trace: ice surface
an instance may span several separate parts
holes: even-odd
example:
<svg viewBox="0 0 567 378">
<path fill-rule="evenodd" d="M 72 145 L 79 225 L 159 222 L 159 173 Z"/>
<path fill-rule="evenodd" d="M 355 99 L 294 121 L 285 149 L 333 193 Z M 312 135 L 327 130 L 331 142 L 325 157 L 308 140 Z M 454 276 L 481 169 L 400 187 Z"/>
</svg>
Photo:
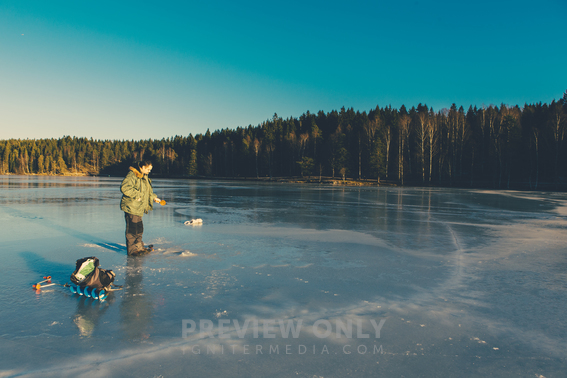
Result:
<svg viewBox="0 0 567 378">
<path fill-rule="evenodd" d="M 147 257 L 127 258 L 124 245 L 124 219 L 119 207 L 119 178 L 0 176 L 0 292 L 0 376 L 201 377 L 317 377 L 372 376 L 405 377 L 565 376 L 567 341 L 567 195 L 558 193 L 405 188 L 362 188 L 154 179 L 155 192 L 168 202 L 144 217 L 144 241 L 157 249 Z M 104 303 L 74 295 L 58 285 L 35 292 L 31 286 L 49 274 L 56 283 L 67 283 L 77 258 L 97 256 L 103 268 L 113 269 L 125 290 L 113 293 Z M 301 328 L 297 338 L 281 329 L 279 324 Z M 184 221 L 201 218 L 203 225 L 187 227 Z M 384 319 L 378 336 L 374 325 Z"/>
</svg>

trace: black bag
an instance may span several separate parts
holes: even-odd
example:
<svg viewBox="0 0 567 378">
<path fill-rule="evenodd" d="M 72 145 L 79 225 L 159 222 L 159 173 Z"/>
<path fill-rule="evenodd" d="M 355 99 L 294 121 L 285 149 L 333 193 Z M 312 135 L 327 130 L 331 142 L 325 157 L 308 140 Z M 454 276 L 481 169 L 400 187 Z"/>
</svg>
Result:
<svg viewBox="0 0 567 378">
<path fill-rule="evenodd" d="M 86 287 L 100 289 L 110 289 L 111 286 L 115 278 L 115 273 L 111 270 L 107 270 L 99 268 L 99 259 L 93 256 L 94 257 L 88 257 L 77 260 L 76 264 L 76 268 L 70 278 L 71 282 L 83 288 Z"/>
</svg>

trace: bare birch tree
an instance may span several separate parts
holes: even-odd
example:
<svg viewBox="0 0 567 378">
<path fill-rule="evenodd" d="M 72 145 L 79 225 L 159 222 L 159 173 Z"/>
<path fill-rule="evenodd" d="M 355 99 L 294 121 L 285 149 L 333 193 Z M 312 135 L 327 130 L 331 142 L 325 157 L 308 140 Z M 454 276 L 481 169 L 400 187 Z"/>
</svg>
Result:
<svg viewBox="0 0 567 378">
<path fill-rule="evenodd" d="M 408 115 L 402 114 L 399 119 L 398 148 L 399 146 L 398 157 L 398 179 L 403 186 L 404 180 L 404 157 L 405 149 L 409 135 L 409 127 L 411 119 Z"/>
<path fill-rule="evenodd" d="M 429 120 L 427 124 L 426 132 L 428 141 L 429 153 L 429 175 L 428 180 L 431 184 L 432 179 L 433 165 L 433 157 L 436 149 L 438 137 L 438 123 L 436 118 L 433 114 L 433 110 L 431 109 Z"/>
<path fill-rule="evenodd" d="M 426 107 L 422 107 L 425 109 L 420 109 L 418 116 L 419 121 L 416 128 L 416 132 L 419 145 L 420 153 L 421 164 L 422 176 L 422 182 L 425 182 L 425 145 L 427 138 L 427 130 L 429 122 L 429 114 Z"/>
<path fill-rule="evenodd" d="M 550 107 L 550 123 L 552 132 L 552 136 L 554 143 L 554 178 L 557 183 L 558 177 L 558 167 L 559 153 L 565 137 L 565 115 L 560 102 L 553 101 Z"/>
</svg>

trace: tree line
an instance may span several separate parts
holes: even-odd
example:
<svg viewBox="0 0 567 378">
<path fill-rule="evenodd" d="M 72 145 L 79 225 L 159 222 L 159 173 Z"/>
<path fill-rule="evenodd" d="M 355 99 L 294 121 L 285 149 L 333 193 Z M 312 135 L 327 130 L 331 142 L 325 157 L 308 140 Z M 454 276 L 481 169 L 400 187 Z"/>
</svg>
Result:
<svg viewBox="0 0 567 378">
<path fill-rule="evenodd" d="M 276 115 L 256 126 L 228 128 L 202 134 L 164 138 L 160 140 L 97 140 L 67 136 L 57 139 L 18 139 L 0 140 L 0 174 L 96 174 L 124 175 L 134 160 L 151 159 L 154 165 L 153 173 L 165 177 L 257 177 L 292 177 L 303 176 L 395 181 L 401 184 L 480 186 L 499 188 L 565 188 L 567 175 L 567 148 L 564 143 L 567 126 L 567 90 L 562 98 L 549 104 L 526 104 L 522 107 L 505 105 L 462 108 L 453 104 L 450 109 L 434 110 L 423 103 L 408 109 L 403 105 L 398 109 L 387 106 L 361 112 L 351 108 L 313 114 L 308 111 L 298 118 L 282 118 Z"/>
</svg>

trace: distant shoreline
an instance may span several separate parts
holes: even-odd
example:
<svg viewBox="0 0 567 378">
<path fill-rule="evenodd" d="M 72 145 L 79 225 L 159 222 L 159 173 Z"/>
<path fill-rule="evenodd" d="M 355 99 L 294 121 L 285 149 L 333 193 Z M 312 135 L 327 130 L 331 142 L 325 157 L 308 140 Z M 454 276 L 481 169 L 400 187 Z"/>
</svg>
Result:
<svg viewBox="0 0 567 378">
<path fill-rule="evenodd" d="M 567 183 L 561 183 L 539 182 L 536 189 L 533 184 L 527 183 L 515 183 L 509 187 L 498 187 L 492 182 L 481 182 L 475 181 L 475 185 L 471 185 L 470 180 L 460 180 L 460 181 L 437 183 L 423 183 L 418 181 L 406 180 L 403 185 L 397 180 L 383 180 L 369 179 L 335 178 L 322 176 L 296 177 L 227 177 L 159 175 L 151 173 L 152 180 L 167 179 L 202 180 L 217 181 L 230 181 L 251 182 L 319 185 L 332 186 L 359 187 L 389 187 L 412 188 L 444 188 L 467 189 L 495 190 L 504 191 L 508 190 L 523 191 L 554 192 L 567 192 Z M 5 173 L 0 176 L 34 176 L 57 177 L 124 177 L 120 175 L 109 175 L 80 172 L 74 173 L 69 173 L 62 174 L 21 174 Z"/>
<path fill-rule="evenodd" d="M 324 177 L 319 178 L 313 176 L 305 178 L 297 177 L 222 177 L 197 176 L 180 176 L 170 175 L 170 176 L 151 173 L 150 178 L 155 179 L 178 179 L 201 180 L 236 181 L 278 182 L 283 183 L 312 184 L 341 185 L 348 186 L 399 186 L 393 181 L 383 181 L 379 182 L 375 179 L 364 179 L 360 180 L 354 179 L 347 179 Z M 7 173 L 1 174 L 7 176 L 35 176 L 58 177 L 124 177 L 119 175 L 112 175 L 88 173 L 83 172 L 69 173 L 60 174 L 39 174 L 35 173 L 29 174 L 21 174 Z"/>
</svg>

